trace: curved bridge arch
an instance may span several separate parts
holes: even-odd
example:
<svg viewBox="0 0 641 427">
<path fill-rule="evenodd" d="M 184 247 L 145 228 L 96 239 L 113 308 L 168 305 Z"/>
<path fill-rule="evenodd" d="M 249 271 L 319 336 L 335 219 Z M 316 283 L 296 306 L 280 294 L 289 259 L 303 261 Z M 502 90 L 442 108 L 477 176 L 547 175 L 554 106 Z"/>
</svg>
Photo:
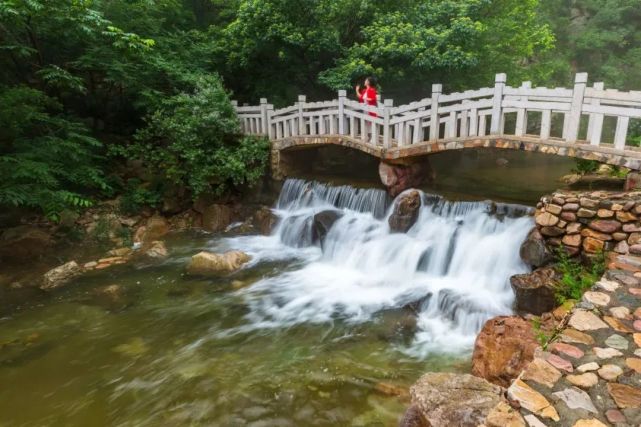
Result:
<svg viewBox="0 0 641 427">
<path fill-rule="evenodd" d="M 595 161 L 616 166 L 621 166 L 636 170 L 641 170 L 641 151 L 623 153 L 619 150 L 603 145 L 597 147 L 583 143 L 577 143 L 573 144 L 561 141 L 543 141 L 534 137 L 520 136 L 494 136 L 459 138 L 434 142 L 427 141 L 409 146 L 386 148 L 374 145 L 344 135 L 327 135 L 329 136 L 299 137 L 290 137 L 272 142 L 272 156 L 278 160 L 280 152 L 287 151 L 298 148 L 310 148 L 331 145 L 335 145 L 355 149 L 384 161 L 392 162 L 454 150 L 460 150 L 474 148 L 492 148 L 534 152 Z"/>
</svg>

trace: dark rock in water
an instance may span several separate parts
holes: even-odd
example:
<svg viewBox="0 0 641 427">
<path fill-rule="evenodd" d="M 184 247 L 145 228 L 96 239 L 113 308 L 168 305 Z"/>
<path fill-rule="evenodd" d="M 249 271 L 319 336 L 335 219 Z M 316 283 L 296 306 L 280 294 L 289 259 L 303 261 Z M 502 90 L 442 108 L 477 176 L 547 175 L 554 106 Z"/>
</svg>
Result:
<svg viewBox="0 0 641 427">
<path fill-rule="evenodd" d="M 499 166 L 507 166 L 509 162 L 507 159 L 503 158 L 498 158 L 495 163 Z"/>
<path fill-rule="evenodd" d="M 202 218 L 203 229 L 212 232 L 220 232 L 225 230 L 232 222 L 232 210 L 229 206 L 220 204 L 213 204 L 203 209 Z"/>
<path fill-rule="evenodd" d="M 412 163 L 407 165 L 401 164 L 391 164 L 380 161 L 379 168 L 379 176 L 383 185 L 386 187 L 390 196 L 394 197 L 406 190 L 410 188 L 420 186 L 425 180 L 434 181 L 434 172 L 430 164 L 428 159 L 423 160 L 425 161 Z"/>
<path fill-rule="evenodd" d="M 405 412 L 399 424 L 399 427 L 431 427 L 429 422 L 425 418 L 421 412 L 417 405 L 411 405 Z"/>
<path fill-rule="evenodd" d="M 324 246 L 324 241 L 329 231 L 336 221 L 342 217 L 343 213 L 339 211 L 335 210 L 326 210 L 318 213 L 314 215 L 313 219 L 312 230 L 312 238 L 314 243 L 320 242 L 321 246 Z"/>
<path fill-rule="evenodd" d="M 261 234 L 266 235 L 270 235 L 272 231 L 274 225 L 276 224 L 277 218 L 270 208 L 266 206 L 263 206 L 253 214 L 253 225 Z"/>
<path fill-rule="evenodd" d="M 439 373 L 426 373 L 410 389 L 412 405 L 416 407 L 428 424 L 408 424 L 415 426 L 446 427 L 456 426 L 461 427 L 476 427 L 482 424 L 488 414 L 501 400 L 501 387 L 492 384 L 483 379 L 467 374 Z M 413 409 L 412 419 L 418 418 Z"/>
<path fill-rule="evenodd" d="M 420 192 L 414 189 L 403 194 L 396 200 L 393 212 L 388 221 L 391 232 L 407 232 L 414 224 L 416 222 L 421 204 Z"/>
<path fill-rule="evenodd" d="M 556 307 L 555 290 L 555 284 L 560 277 L 558 272 L 552 267 L 549 266 L 538 269 L 531 273 L 515 275 L 510 278 L 511 285 L 516 297 L 515 303 L 517 311 L 522 311 L 538 315 L 552 310 Z"/>
<path fill-rule="evenodd" d="M 518 316 L 499 316 L 491 319 L 486 322 L 476 339 L 474 349 L 472 361 L 472 373 L 493 383 L 507 388 L 513 379 L 517 377 L 527 364 L 533 360 L 535 350 L 539 345 L 536 339 L 532 322 Z"/>
<path fill-rule="evenodd" d="M 553 256 L 546 244 L 545 240 L 535 226 L 529 233 L 525 240 L 520 247 L 520 254 L 521 258 L 525 263 L 534 268 L 542 267 L 552 262 Z"/>
</svg>

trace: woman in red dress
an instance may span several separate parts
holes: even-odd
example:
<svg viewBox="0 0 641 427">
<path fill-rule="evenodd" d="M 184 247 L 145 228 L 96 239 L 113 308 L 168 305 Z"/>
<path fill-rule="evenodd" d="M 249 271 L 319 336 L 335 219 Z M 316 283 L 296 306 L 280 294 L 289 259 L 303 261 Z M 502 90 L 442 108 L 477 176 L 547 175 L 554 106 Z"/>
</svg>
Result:
<svg viewBox="0 0 641 427">
<path fill-rule="evenodd" d="M 358 97 L 360 103 L 364 103 L 370 106 L 377 106 L 377 99 L 376 80 L 372 77 L 367 77 L 364 83 L 365 88 L 361 89 L 360 85 L 356 85 L 356 94 Z M 377 114 L 374 112 L 370 112 L 369 115 L 377 118 Z"/>
</svg>

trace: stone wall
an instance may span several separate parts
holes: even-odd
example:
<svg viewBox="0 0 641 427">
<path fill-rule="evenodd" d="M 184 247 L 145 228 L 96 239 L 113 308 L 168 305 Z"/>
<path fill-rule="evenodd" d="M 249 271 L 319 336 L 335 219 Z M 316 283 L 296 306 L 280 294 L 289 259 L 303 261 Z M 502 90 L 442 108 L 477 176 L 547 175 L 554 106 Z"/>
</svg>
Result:
<svg viewBox="0 0 641 427">
<path fill-rule="evenodd" d="M 537 205 L 535 216 L 536 227 L 545 240 L 548 247 L 564 247 L 570 255 L 592 255 L 602 251 L 613 251 L 620 254 L 641 254 L 641 192 L 608 192 L 604 191 L 582 192 L 559 191 L 549 196 L 544 196 Z"/>
</svg>

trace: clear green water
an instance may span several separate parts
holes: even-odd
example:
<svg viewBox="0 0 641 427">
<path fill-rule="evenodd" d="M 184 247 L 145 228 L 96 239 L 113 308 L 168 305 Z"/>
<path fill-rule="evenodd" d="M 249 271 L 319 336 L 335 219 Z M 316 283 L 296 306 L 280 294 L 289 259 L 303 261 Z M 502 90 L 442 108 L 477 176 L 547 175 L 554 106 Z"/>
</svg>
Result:
<svg viewBox="0 0 641 427">
<path fill-rule="evenodd" d="M 185 258 L 208 244 L 210 238 L 192 232 L 173 236 L 166 240 L 173 257 L 162 264 L 133 264 L 90 274 L 64 289 L 0 319 L 0 426 L 181 426 L 185 425 L 262 426 L 314 425 L 323 426 L 396 425 L 408 399 L 377 390 L 379 382 L 406 390 L 425 370 L 467 371 L 469 355 L 433 357 L 421 362 L 404 355 L 400 350 L 412 334 L 408 313 L 399 310 L 383 313 L 371 322 L 349 326 L 338 321 L 330 325 L 306 325 L 223 336 L 219 332 L 244 324 L 245 306 L 231 284 L 235 279 L 246 283 L 296 266 L 285 263 L 259 266 L 236 276 L 213 280 L 197 280 L 183 276 Z M 98 288 L 113 284 L 121 285 L 126 295 L 116 302 L 96 294 Z"/>
<path fill-rule="evenodd" d="M 263 264 L 220 279 L 194 279 L 182 275 L 188 257 L 215 243 L 211 236 L 195 233 L 169 235 L 166 242 L 172 256 L 161 263 L 134 263 L 86 275 L 64 289 L 46 295 L 28 291 L 24 297 L 11 294 L 0 306 L 0 426 L 334 426 L 395 426 L 407 405 L 407 388 L 425 371 L 469 372 L 469 353 L 429 356 L 425 361 L 412 358 L 402 351 L 413 337 L 413 315 L 401 309 L 378 313 L 373 320 L 357 325 L 337 321 L 323 325 L 301 324 L 287 328 L 256 330 L 234 335 L 223 332 L 246 325 L 246 304 L 235 288 L 260 279 L 300 267 L 297 261 Z M 538 155 L 522 156 L 500 153 L 509 160 L 508 166 L 497 167 L 494 156 L 460 155 L 435 156 L 432 163 L 437 171 L 437 183 L 424 189 L 445 194 L 450 198 L 506 200 L 530 204 L 558 186 L 558 177 L 568 172 L 572 163 L 566 159 Z M 115 301 L 96 292 L 112 283 L 121 286 L 125 295 Z"/>
</svg>

